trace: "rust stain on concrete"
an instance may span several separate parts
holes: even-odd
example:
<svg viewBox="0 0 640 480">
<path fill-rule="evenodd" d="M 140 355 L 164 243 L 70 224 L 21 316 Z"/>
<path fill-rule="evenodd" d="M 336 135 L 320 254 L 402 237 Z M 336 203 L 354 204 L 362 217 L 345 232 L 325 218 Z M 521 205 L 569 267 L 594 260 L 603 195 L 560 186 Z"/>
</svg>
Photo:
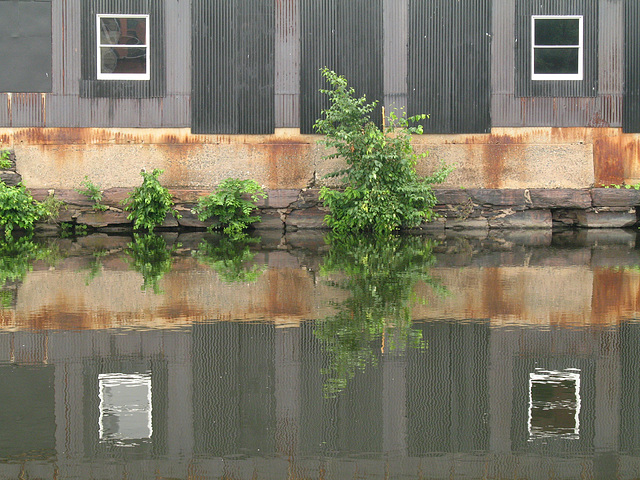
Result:
<svg viewBox="0 0 640 480">
<path fill-rule="evenodd" d="M 268 143 L 259 147 L 264 150 L 266 157 L 268 171 L 267 176 L 267 184 L 268 188 L 292 188 L 304 186 L 309 182 L 312 173 L 310 169 L 310 145 L 294 141 L 282 141 L 277 143 Z"/>
</svg>

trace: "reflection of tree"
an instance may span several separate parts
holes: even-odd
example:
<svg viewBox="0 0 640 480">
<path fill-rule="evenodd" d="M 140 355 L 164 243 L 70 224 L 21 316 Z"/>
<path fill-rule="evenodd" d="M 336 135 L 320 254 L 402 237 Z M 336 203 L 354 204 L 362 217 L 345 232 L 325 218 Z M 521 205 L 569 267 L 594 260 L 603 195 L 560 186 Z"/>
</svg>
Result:
<svg viewBox="0 0 640 480">
<path fill-rule="evenodd" d="M 10 237 L 8 238 L 3 237 L 0 241 L 0 307 L 5 308 L 10 307 L 13 299 L 13 292 L 5 290 L 8 283 L 21 282 L 29 271 L 33 269 L 33 263 L 37 260 L 44 260 L 53 265 L 59 260 L 61 255 L 57 246 L 34 242 L 30 236 L 17 238 Z"/>
<path fill-rule="evenodd" d="M 169 249 L 164 239 L 160 236 L 153 234 L 148 234 L 142 235 L 134 234 L 134 241 L 129 243 L 125 251 L 131 259 L 130 264 L 132 268 L 143 276 L 143 282 L 141 289 L 144 291 L 151 287 L 156 294 L 163 293 L 157 282 L 171 269 L 172 263 L 172 253 L 176 247 Z"/>
<path fill-rule="evenodd" d="M 197 250 L 193 252 L 194 257 L 199 261 L 213 268 L 218 274 L 221 280 L 228 283 L 247 282 L 255 282 L 265 269 L 264 265 L 250 264 L 256 254 L 250 251 L 250 246 L 259 242 L 259 238 L 251 238 L 247 236 L 234 238 L 226 236 L 220 236 L 207 240 L 203 240 L 199 245 Z"/>
<path fill-rule="evenodd" d="M 434 242 L 420 237 L 391 237 L 377 238 L 358 236 L 331 239 L 331 247 L 324 260 L 322 275 L 339 274 L 341 279 L 333 281 L 332 285 L 347 291 L 350 295 L 346 300 L 336 303 L 337 313 L 324 319 L 315 331 L 316 336 L 324 341 L 329 358 L 329 366 L 322 371 L 329 377 L 324 386 L 326 396 L 333 396 L 342 391 L 358 369 L 364 369 L 366 365 L 375 363 L 374 342 L 382 339 L 383 333 L 389 349 L 403 349 L 409 346 L 424 347 L 420 333 L 412 328 L 411 305 L 414 298 L 414 286 L 419 281 L 426 282 L 439 289 L 444 290 L 429 276 L 429 268 L 436 262 L 433 253 Z"/>
</svg>

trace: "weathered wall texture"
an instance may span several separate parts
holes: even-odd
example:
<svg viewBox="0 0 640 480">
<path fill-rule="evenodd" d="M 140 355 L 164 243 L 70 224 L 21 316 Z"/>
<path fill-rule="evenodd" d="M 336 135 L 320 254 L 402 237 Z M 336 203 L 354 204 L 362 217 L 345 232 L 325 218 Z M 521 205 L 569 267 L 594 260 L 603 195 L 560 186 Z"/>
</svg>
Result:
<svg viewBox="0 0 640 480">
<path fill-rule="evenodd" d="M 337 162 L 323 159 L 324 148 L 316 143 L 321 137 L 300 134 L 298 129 L 278 129 L 274 135 L 193 135 L 186 129 L 115 129 L 17 128 L 0 130 L 0 148 L 14 148 L 17 159 L 17 170 L 29 188 L 76 188 L 86 175 L 104 188 L 134 186 L 139 184 L 139 170 L 158 168 L 166 170 L 162 180 L 167 186 L 210 188 L 229 177 L 253 178 L 270 189 L 300 188 L 325 183 L 322 177 L 336 168 Z M 623 134 L 619 128 L 539 128 L 494 128 L 491 134 L 424 135 L 414 137 L 414 146 L 418 152 L 429 151 L 429 157 L 418 164 L 419 173 L 428 174 L 440 160 L 457 167 L 444 186 L 470 188 L 584 188 L 596 185 L 616 183 L 637 183 L 640 179 L 640 137 L 635 134 Z"/>
</svg>

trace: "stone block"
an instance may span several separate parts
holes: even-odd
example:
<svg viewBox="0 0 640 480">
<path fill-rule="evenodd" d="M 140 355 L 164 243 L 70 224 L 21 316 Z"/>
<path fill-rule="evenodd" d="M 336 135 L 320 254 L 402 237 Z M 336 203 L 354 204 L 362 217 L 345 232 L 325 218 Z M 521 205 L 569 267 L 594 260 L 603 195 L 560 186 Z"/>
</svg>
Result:
<svg viewBox="0 0 640 480">
<path fill-rule="evenodd" d="M 182 216 L 177 221 L 181 227 L 192 228 L 205 228 L 209 226 L 213 223 L 211 220 L 203 221 L 199 220 L 197 214 L 193 213 L 192 209 L 195 205 L 184 205 L 176 207 L 177 212 Z"/>
<path fill-rule="evenodd" d="M 470 189 L 466 190 L 474 203 L 480 205 L 507 206 L 523 206 L 526 204 L 525 193 L 525 189 Z"/>
<path fill-rule="evenodd" d="M 76 217 L 77 223 L 86 225 L 94 228 L 98 228 L 121 225 L 130 228 L 132 223 L 131 221 L 127 219 L 127 212 L 118 212 L 111 210 L 103 212 L 95 212 L 91 211 L 82 213 Z"/>
<path fill-rule="evenodd" d="M 552 229 L 552 216 L 551 211 L 546 209 L 542 210 L 536 209 L 510 213 L 509 214 L 496 216 L 489 220 L 489 227 L 499 229 L 526 229 L 537 228 Z"/>
<path fill-rule="evenodd" d="M 296 229 L 326 229 L 327 227 L 324 222 L 324 218 L 328 212 L 318 209 L 320 208 L 309 208 L 311 209 L 298 210 L 289 214 L 286 219 L 286 228 L 287 230 L 291 228 Z"/>
<path fill-rule="evenodd" d="M 445 229 L 462 230 L 488 230 L 489 226 L 487 218 L 470 218 L 466 219 L 450 218 L 446 218 Z"/>
<path fill-rule="evenodd" d="M 411 233 L 440 233 L 444 232 L 446 224 L 446 219 L 442 217 L 433 220 L 429 222 L 425 222 L 418 226 L 407 230 Z"/>
<path fill-rule="evenodd" d="M 592 203 L 592 199 L 588 189 L 528 189 L 528 195 L 531 202 L 530 204 L 532 208 L 575 208 L 582 209 L 591 207 Z"/>
<path fill-rule="evenodd" d="M 578 226 L 589 228 L 621 228 L 634 226 L 637 222 L 635 211 L 623 212 L 598 212 L 578 211 L 576 215 L 577 218 Z"/>
<path fill-rule="evenodd" d="M 437 204 L 441 205 L 454 204 L 463 204 L 469 201 L 471 197 L 467 190 L 461 189 L 434 189 L 433 191 L 437 199 Z"/>
<path fill-rule="evenodd" d="M 296 189 L 279 189 L 275 190 L 271 190 L 267 191 L 267 198 L 257 204 L 261 207 L 263 206 L 276 209 L 281 208 L 287 208 L 299 199 L 300 190 Z"/>
<path fill-rule="evenodd" d="M 260 214 L 261 221 L 252 224 L 253 228 L 258 231 L 267 230 L 278 230 L 282 231 L 285 226 L 283 221 L 280 215 L 277 211 L 265 211 Z"/>
<path fill-rule="evenodd" d="M 611 207 L 628 207 L 640 205 L 640 191 L 633 189 L 598 188 L 591 190 L 593 206 L 598 207 L 604 206 Z"/>
<path fill-rule="evenodd" d="M 7 170 L 5 171 L 0 171 L 0 181 L 4 182 L 8 186 L 15 186 L 20 183 L 22 179 L 20 175 L 12 171 Z"/>
</svg>

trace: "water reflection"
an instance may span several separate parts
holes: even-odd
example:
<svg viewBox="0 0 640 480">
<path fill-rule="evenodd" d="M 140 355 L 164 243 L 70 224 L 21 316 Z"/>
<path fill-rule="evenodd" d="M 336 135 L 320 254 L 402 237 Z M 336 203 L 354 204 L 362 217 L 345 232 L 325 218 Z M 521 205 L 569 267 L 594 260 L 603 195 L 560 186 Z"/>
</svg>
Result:
<svg viewBox="0 0 640 480">
<path fill-rule="evenodd" d="M 442 291 L 442 286 L 433 280 L 429 270 L 435 263 L 433 248 L 436 243 L 432 240 L 421 237 L 335 237 L 329 240 L 330 248 L 324 259 L 321 275 L 333 278 L 329 285 L 345 291 L 347 299 L 332 302 L 337 312 L 322 319 L 316 331 L 317 337 L 323 341 L 329 357 L 329 366 L 322 371 L 328 378 L 325 384 L 325 395 L 332 396 L 343 390 L 356 371 L 376 362 L 375 349 L 384 349 L 388 352 L 409 347 L 425 348 L 419 331 L 412 328 L 412 304 L 415 299 L 414 288 L 418 281 Z M 385 347 L 379 344 L 386 341 Z"/>
<path fill-rule="evenodd" d="M 225 235 L 215 235 L 200 242 L 196 250 L 191 253 L 200 262 L 214 269 L 223 281 L 232 283 L 239 282 L 255 282 L 265 269 L 264 265 L 252 262 L 257 253 L 251 251 L 250 247 L 260 243 L 260 238 L 245 236 L 230 237 Z"/>
<path fill-rule="evenodd" d="M 221 247 L 214 236 L 162 236 L 172 266 L 156 282 L 162 294 L 140 289 L 144 274 L 131 268 L 130 238 L 99 236 L 57 242 L 56 262 L 32 257 L 22 275 L 6 279 L 2 289 L 13 291 L 11 303 L 0 310 L 0 478 L 177 478 L 188 479 L 247 478 L 402 479 L 435 478 L 638 478 L 640 471 L 640 375 L 637 366 L 640 341 L 640 252 L 627 234 L 625 241 L 554 238 L 534 239 L 447 237 L 431 243 L 420 237 L 381 245 L 362 240 L 338 246 L 302 234 L 263 238 L 238 250 L 245 273 L 257 265 L 263 271 L 252 281 L 231 282 L 193 253 Z M 327 378 L 345 379 L 340 392 L 327 395 Z M 417 338 L 425 348 L 409 348 Z"/>
<path fill-rule="evenodd" d="M 126 252 L 130 259 L 130 264 L 133 270 L 139 272 L 143 278 L 143 283 L 141 287 L 143 291 L 148 288 L 152 288 L 155 294 L 163 293 L 159 286 L 159 281 L 165 274 L 171 270 L 173 250 L 179 246 L 179 244 L 168 250 L 165 240 L 159 235 L 150 233 L 144 235 L 134 234 L 133 242 L 130 242 L 127 246 Z"/>
</svg>

